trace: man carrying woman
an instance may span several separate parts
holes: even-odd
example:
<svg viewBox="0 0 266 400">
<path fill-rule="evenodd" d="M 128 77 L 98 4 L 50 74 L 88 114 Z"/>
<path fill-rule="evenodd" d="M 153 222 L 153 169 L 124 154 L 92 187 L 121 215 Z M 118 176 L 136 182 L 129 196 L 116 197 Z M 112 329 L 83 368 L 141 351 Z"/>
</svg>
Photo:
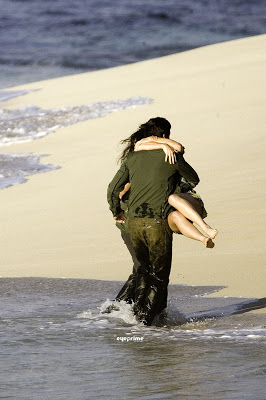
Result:
<svg viewBox="0 0 266 400">
<path fill-rule="evenodd" d="M 181 217 L 177 215 L 173 220 L 168 216 L 172 213 L 179 213 L 192 227 L 196 229 L 187 218 L 193 220 L 196 216 L 191 214 L 191 210 L 197 213 L 193 206 L 189 209 L 187 200 L 181 197 L 172 198 L 173 203 L 177 198 L 180 206 L 186 215 L 174 210 L 168 200 L 175 192 L 179 196 L 186 185 L 186 191 L 193 190 L 199 181 L 198 175 L 192 167 L 184 160 L 181 145 L 179 152 L 170 152 L 171 163 L 166 162 L 162 150 L 162 144 L 158 142 L 159 146 L 154 148 L 135 148 L 136 143 L 143 139 L 142 146 L 149 146 L 162 138 L 169 138 L 171 126 L 166 119 L 158 117 L 151 119 L 124 141 L 127 145 L 122 154 L 120 168 L 109 185 L 107 197 L 110 208 L 115 220 L 120 223 L 125 223 L 125 213 L 121 208 L 120 195 L 126 184 L 130 182 L 130 193 L 128 201 L 127 218 L 128 233 L 139 264 L 133 276 L 134 280 L 132 300 L 134 303 L 133 310 L 137 318 L 145 324 L 150 325 L 156 315 L 160 314 L 167 307 L 167 292 L 172 256 L 172 230 L 189 236 L 188 227 L 183 230 Z M 205 247 L 211 247 L 212 240 L 218 232 L 209 227 Z M 146 139 L 153 136 L 153 140 Z M 168 145 L 164 144 L 165 151 Z"/>
</svg>

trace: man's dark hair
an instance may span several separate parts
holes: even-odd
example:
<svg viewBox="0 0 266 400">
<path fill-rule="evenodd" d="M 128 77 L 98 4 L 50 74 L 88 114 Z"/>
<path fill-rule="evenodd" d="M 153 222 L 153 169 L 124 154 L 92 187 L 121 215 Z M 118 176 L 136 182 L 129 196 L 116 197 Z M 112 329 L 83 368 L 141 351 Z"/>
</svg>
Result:
<svg viewBox="0 0 266 400">
<path fill-rule="evenodd" d="M 156 118 L 152 118 L 144 124 L 140 125 L 139 129 L 127 138 L 121 141 L 121 144 L 127 144 L 121 155 L 120 160 L 122 163 L 126 159 L 129 154 L 134 151 L 134 147 L 136 142 L 144 138 L 151 136 L 164 137 L 169 138 L 170 134 L 171 126 L 170 122 L 164 118 L 158 117 L 154 117 Z"/>
<path fill-rule="evenodd" d="M 152 118 L 145 124 L 144 124 L 147 128 L 149 132 L 148 136 L 153 136 L 164 137 L 169 138 L 170 134 L 171 126 L 170 122 L 164 118 L 158 117 L 154 118 Z"/>
</svg>

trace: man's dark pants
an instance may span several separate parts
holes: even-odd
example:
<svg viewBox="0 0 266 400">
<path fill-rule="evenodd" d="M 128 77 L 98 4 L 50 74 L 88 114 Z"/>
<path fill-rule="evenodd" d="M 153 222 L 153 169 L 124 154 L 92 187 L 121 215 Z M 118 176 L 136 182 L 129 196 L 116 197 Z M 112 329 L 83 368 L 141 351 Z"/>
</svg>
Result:
<svg viewBox="0 0 266 400">
<path fill-rule="evenodd" d="M 131 240 L 137 258 L 140 264 L 137 270 L 135 297 L 134 312 L 145 324 L 150 325 L 155 316 L 167 307 L 167 298 L 169 278 L 171 266 L 172 254 L 172 232 L 169 227 L 167 219 L 145 218 L 129 218 L 128 223 L 128 227 Z"/>
<path fill-rule="evenodd" d="M 137 271 L 140 264 L 137 259 L 135 251 L 133 247 L 131 239 L 129 233 L 125 232 L 126 231 L 121 230 L 121 236 L 128 250 L 131 255 L 133 263 L 133 268 L 132 273 L 117 295 L 115 300 L 119 301 L 123 300 L 129 303 L 135 302 L 135 295 L 136 283 Z"/>
</svg>

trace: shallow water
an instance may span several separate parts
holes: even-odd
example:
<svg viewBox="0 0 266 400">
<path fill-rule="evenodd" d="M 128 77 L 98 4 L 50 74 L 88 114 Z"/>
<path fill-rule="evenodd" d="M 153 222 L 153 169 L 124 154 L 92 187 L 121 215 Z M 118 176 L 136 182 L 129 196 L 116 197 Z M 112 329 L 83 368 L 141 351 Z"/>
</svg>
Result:
<svg viewBox="0 0 266 400">
<path fill-rule="evenodd" d="M 207 320 L 202 322 L 181 324 L 183 315 L 188 316 L 194 312 L 240 303 L 248 299 L 203 297 L 203 293 L 210 293 L 220 289 L 216 287 L 194 287 L 175 285 L 169 286 L 169 316 L 166 325 L 147 327 L 136 323 L 129 306 L 123 306 L 120 311 L 105 314 L 101 313 L 108 300 L 114 298 L 122 282 L 64 279 L 18 278 L 1 278 L 0 283 L 1 302 L 0 339 L 1 380 L 0 387 L 0 398 L 19 399 L 111 399 L 202 399 L 206 400 L 221 399 L 249 399 L 264 400 L 265 374 L 266 315 L 252 313 Z"/>
</svg>

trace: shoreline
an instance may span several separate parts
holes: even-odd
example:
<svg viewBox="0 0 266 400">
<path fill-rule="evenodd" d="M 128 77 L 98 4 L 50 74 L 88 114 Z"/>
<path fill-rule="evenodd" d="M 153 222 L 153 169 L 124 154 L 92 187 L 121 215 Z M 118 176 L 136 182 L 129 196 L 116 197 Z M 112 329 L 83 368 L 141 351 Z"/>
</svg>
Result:
<svg viewBox="0 0 266 400">
<path fill-rule="evenodd" d="M 0 191 L 2 233 L 1 238 L 2 258 L 1 277 L 60 277 L 80 279 L 126 280 L 132 265 L 129 255 L 113 222 L 106 200 L 106 187 L 117 169 L 116 161 L 120 151 L 119 141 L 135 130 L 139 124 L 153 116 L 163 116 L 170 120 L 172 127 L 172 137 L 186 146 L 185 158 L 198 172 L 201 180 L 198 189 L 202 196 L 209 214 L 207 221 L 219 230 L 214 249 L 205 249 L 201 244 L 175 234 L 173 246 L 173 259 L 170 283 L 199 286 L 228 286 L 219 292 L 219 296 L 248 297 L 265 297 L 265 227 L 260 223 L 265 212 L 265 187 L 261 184 L 258 191 L 258 183 L 263 182 L 264 174 L 263 168 L 266 145 L 264 137 L 265 125 L 263 114 L 265 86 L 264 74 L 266 62 L 265 49 L 266 35 L 255 37 L 211 45 L 185 52 L 124 66 L 48 80 L 15 87 L 9 90 L 34 90 L 25 95 L 1 103 L 4 108 L 12 109 L 32 105 L 49 109 L 108 101 L 139 96 L 152 99 L 153 103 L 139 107 L 117 111 L 102 117 L 80 122 L 74 125 L 60 128 L 53 133 L 37 140 L 0 148 L 1 152 L 47 154 L 45 161 L 62 167 L 47 173 L 29 176 L 26 184 L 16 185 Z"/>
</svg>

